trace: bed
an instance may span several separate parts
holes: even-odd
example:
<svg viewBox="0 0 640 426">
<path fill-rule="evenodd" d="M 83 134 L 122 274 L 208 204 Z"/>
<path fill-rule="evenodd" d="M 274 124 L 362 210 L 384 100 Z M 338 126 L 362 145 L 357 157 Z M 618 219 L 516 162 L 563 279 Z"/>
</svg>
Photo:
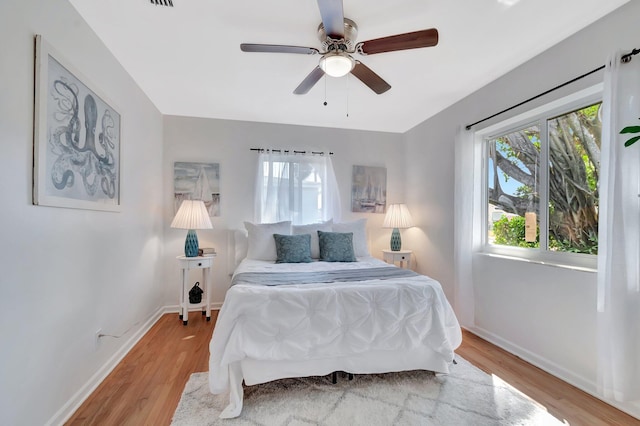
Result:
<svg viewBox="0 0 640 426">
<path fill-rule="evenodd" d="M 245 258 L 236 269 L 217 320 L 210 346 L 209 385 L 212 394 L 229 393 L 230 403 L 221 414 L 221 419 L 240 416 L 243 402 L 243 385 L 253 385 L 290 377 L 324 376 L 338 370 L 354 374 L 368 374 L 412 370 L 427 370 L 447 374 L 454 357 L 454 351 L 462 341 L 460 327 L 438 281 L 365 255 L 357 257 L 356 262 L 328 262 L 315 260 L 305 263 L 276 263 L 272 260 Z"/>
</svg>

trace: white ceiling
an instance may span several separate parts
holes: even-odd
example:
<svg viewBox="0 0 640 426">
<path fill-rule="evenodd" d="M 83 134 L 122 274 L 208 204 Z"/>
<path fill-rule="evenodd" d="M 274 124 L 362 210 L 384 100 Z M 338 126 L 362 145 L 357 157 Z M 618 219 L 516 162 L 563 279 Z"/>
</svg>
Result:
<svg viewBox="0 0 640 426">
<path fill-rule="evenodd" d="M 293 90 L 317 64 L 319 56 L 269 53 L 243 53 L 239 47 L 240 43 L 282 44 L 321 48 L 316 31 L 321 19 L 316 0 L 238 0 L 228 1 L 204 0 L 173 0 L 174 7 L 155 6 L 148 0 L 69 0 L 163 114 L 394 132 L 404 132 L 620 6 L 629 0 L 344 0 L 344 16 L 355 21 L 359 28 L 358 41 L 435 27 L 439 30 L 440 42 L 435 47 L 356 57 L 390 84 L 392 89 L 378 96 L 354 77 L 323 78 L 305 95 L 293 95 Z"/>
</svg>

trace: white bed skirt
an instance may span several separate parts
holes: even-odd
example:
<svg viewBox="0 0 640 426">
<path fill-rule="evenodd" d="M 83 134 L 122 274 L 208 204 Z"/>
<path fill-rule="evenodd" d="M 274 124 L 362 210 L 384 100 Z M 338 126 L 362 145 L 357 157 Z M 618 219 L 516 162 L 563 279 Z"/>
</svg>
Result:
<svg viewBox="0 0 640 426">
<path fill-rule="evenodd" d="M 230 371 L 230 403 L 221 414 L 219 418 L 231 418 L 238 417 L 242 411 L 243 401 L 243 387 L 242 382 L 249 386 L 285 378 L 317 376 L 324 376 L 336 371 L 342 371 L 355 374 L 372 374 L 416 370 L 426 370 L 438 373 L 448 373 L 451 360 L 446 360 L 439 354 L 425 347 L 418 347 L 410 351 L 405 350 L 397 351 L 373 351 L 353 356 L 324 359 L 299 361 L 265 361 L 246 359 L 232 363 L 229 367 Z"/>
</svg>

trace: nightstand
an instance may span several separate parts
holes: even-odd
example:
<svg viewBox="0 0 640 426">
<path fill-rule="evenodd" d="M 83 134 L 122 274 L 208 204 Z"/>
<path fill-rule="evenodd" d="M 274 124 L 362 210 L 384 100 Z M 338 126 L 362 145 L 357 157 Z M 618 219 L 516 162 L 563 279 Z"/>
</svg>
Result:
<svg viewBox="0 0 640 426">
<path fill-rule="evenodd" d="M 210 281 L 211 269 L 215 254 L 208 254 L 210 255 L 192 257 L 180 256 L 177 257 L 182 271 L 182 285 L 180 299 L 180 317 L 183 321 L 183 325 L 187 325 L 189 308 L 202 308 L 202 314 L 206 316 L 208 322 L 211 318 L 211 308 L 210 304 L 211 294 L 211 285 Z M 191 287 L 189 284 L 189 271 L 193 269 L 202 269 L 203 272 L 202 287 L 201 287 L 204 292 L 204 299 L 202 303 L 194 304 L 190 304 L 189 299 L 189 291 Z"/>
<path fill-rule="evenodd" d="M 412 250 L 403 250 L 397 251 L 387 250 L 383 250 L 383 259 L 386 263 L 390 263 L 394 264 L 399 261 L 401 268 L 411 269 L 411 262 Z"/>
</svg>

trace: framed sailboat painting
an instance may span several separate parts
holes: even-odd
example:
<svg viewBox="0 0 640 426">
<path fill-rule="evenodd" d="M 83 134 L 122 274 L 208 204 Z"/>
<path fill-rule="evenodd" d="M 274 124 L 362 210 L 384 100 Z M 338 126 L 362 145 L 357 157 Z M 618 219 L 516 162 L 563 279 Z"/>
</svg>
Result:
<svg viewBox="0 0 640 426">
<path fill-rule="evenodd" d="M 386 167 L 374 167 L 353 165 L 351 197 L 352 212 L 381 213 L 385 213 L 386 207 Z"/>
<path fill-rule="evenodd" d="M 191 200 L 203 200 L 211 217 L 220 216 L 220 169 L 218 163 L 174 162 L 174 214 L 176 213 L 182 201 L 186 199 Z"/>
</svg>

